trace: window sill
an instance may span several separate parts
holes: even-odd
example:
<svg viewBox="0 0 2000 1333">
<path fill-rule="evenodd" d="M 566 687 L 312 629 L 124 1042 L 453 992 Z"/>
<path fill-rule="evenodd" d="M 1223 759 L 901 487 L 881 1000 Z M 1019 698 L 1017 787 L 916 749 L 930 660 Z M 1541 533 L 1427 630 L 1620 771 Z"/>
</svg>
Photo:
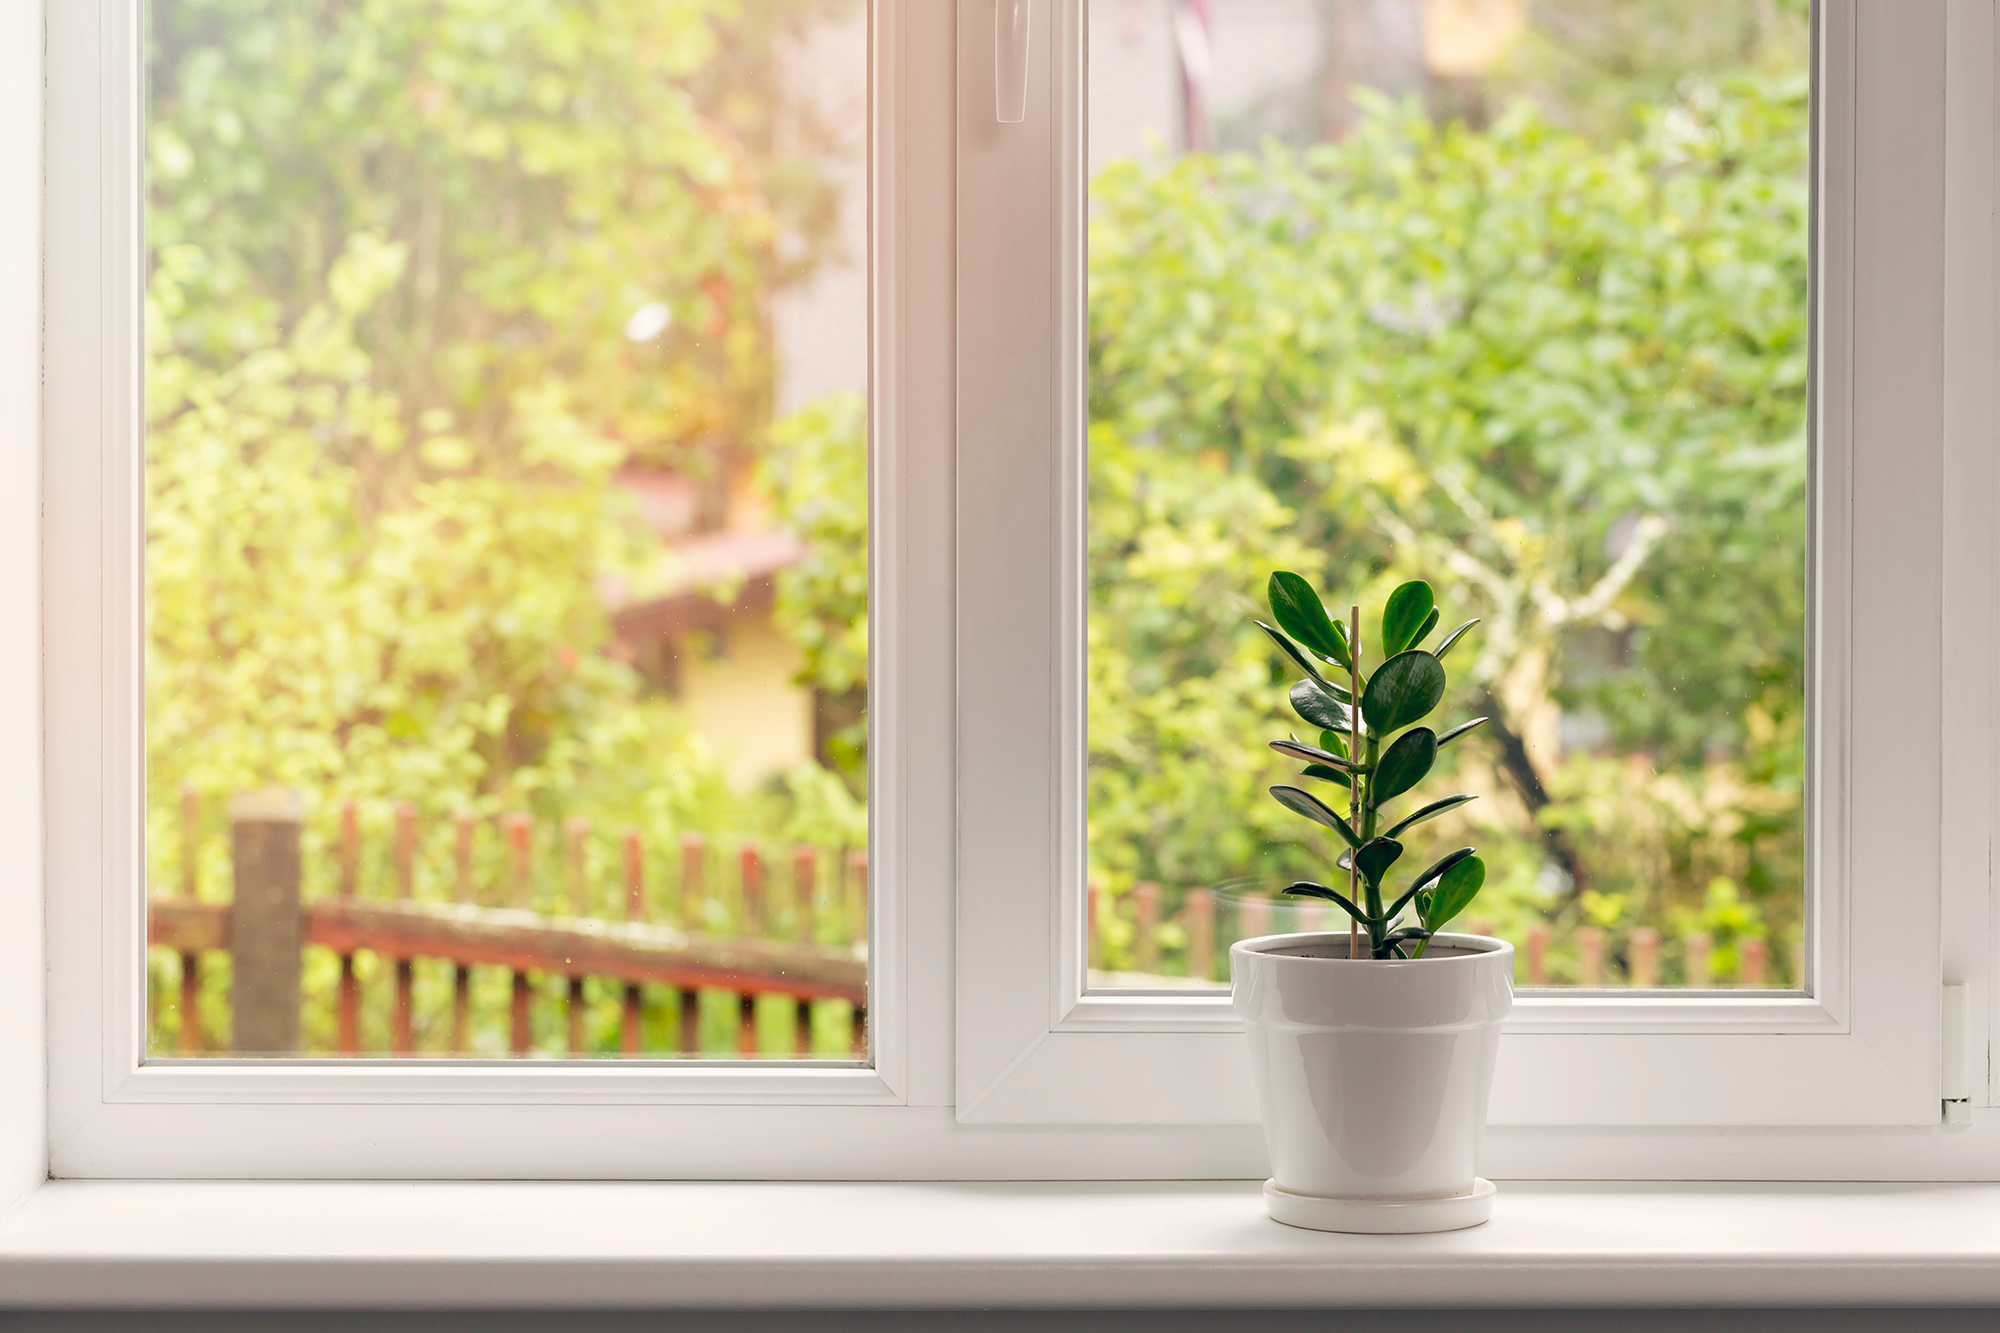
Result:
<svg viewBox="0 0 2000 1333">
<path fill-rule="evenodd" d="M 1660 1186 L 1504 1183 L 1494 1220 L 1470 1231 L 1418 1237 L 1343 1237 L 1289 1229 L 1265 1219 L 1255 1183 L 1039 1184 L 194 1183 L 76 1182 L 49 1183 L 0 1220 L 0 1305 L 49 1308 L 561 1308 L 1309 1307 L 1328 1303 L 1435 1306 L 2000 1304 L 2000 1184 Z"/>
</svg>

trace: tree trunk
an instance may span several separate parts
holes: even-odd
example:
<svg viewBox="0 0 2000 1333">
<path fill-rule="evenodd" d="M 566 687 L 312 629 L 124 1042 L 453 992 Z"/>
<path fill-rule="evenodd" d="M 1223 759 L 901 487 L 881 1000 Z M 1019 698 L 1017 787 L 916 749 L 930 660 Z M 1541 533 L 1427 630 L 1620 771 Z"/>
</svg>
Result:
<svg viewBox="0 0 2000 1333">
<path fill-rule="evenodd" d="M 1489 693 L 1482 701 L 1479 711 L 1489 715 L 1488 733 L 1498 747 L 1500 770 L 1517 794 L 1541 833 L 1549 854 L 1571 880 L 1562 897 L 1571 899 L 1589 886 L 1588 872 L 1567 829 L 1542 825 L 1542 813 L 1552 802 L 1520 734 L 1509 724 L 1507 712 L 1497 697 Z"/>
</svg>

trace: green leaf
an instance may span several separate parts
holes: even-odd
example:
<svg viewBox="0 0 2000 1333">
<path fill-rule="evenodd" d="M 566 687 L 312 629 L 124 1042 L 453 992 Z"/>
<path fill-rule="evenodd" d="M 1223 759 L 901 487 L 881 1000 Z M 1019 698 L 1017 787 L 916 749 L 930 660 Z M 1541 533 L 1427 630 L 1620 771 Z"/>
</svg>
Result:
<svg viewBox="0 0 2000 1333">
<path fill-rule="evenodd" d="M 1473 855 L 1475 848 L 1465 847 L 1457 850 L 1440 859 L 1429 867 L 1412 882 L 1412 891 L 1421 891 L 1462 860 Z"/>
<path fill-rule="evenodd" d="M 1345 628 L 1339 623 L 1330 619 L 1319 597 L 1306 579 L 1290 571 L 1276 571 L 1269 577 L 1268 598 L 1274 617 L 1285 632 L 1314 652 L 1331 659 L 1343 668 L 1350 666 Z"/>
<path fill-rule="evenodd" d="M 1403 853 L 1403 845 L 1396 840 L 1379 837 L 1371 840 L 1356 850 L 1355 859 L 1362 877 L 1372 884 L 1379 883 L 1382 876 Z"/>
<path fill-rule="evenodd" d="M 1322 729 L 1319 734 L 1319 744 L 1321 748 L 1344 758 L 1348 757 L 1348 733 L 1340 731 Z"/>
<path fill-rule="evenodd" d="M 1268 743 L 1270 748 L 1279 753 L 1305 762 L 1323 764 L 1349 770 L 1360 770 L 1363 766 L 1354 764 L 1345 758 L 1322 749 L 1292 741 L 1273 741 Z"/>
<path fill-rule="evenodd" d="M 1416 727 L 1405 733 L 1394 742 L 1378 761 L 1373 782 L 1369 788 L 1368 797 L 1376 806 L 1409 790 L 1427 775 L 1435 762 L 1438 745 L 1437 735 L 1428 727 Z"/>
<path fill-rule="evenodd" d="M 1461 736 L 1468 733 L 1489 720 L 1486 716 L 1482 716 L 1461 724 L 1438 737 L 1438 744 L 1440 748 Z"/>
<path fill-rule="evenodd" d="M 1432 654 L 1417 649 L 1392 656 L 1376 669 L 1365 688 L 1362 703 L 1363 716 L 1377 735 L 1386 735 L 1421 719 L 1433 710 L 1441 700 L 1446 686 L 1446 675 L 1441 665 Z"/>
<path fill-rule="evenodd" d="M 1350 724 L 1347 707 L 1312 680 L 1301 680 L 1290 689 L 1289 697 L 1294 710 L 1302 720 L 1320 729 L 1346 733 Z"/>
<path fill-rule="evenodd" d="M 1430 584 L 1421 580 L 1412 580 L 1397 587 L 1388 597 L 1381 624 L 1381 641 L 1384 658 L 1391 658 L 1409 648 L 1420 639 L 1424 627 L 1435 611 L 1435 599 Z"/>
<path fill-rule="evenodd" d="M 1430 930 L 1414 927 L 1404 927 L 1393 932 L 1384 939 L 1384 946 L 1395 946 L 1413 940 L 1427 940 L 1434 932 Z"/>
<path fill-rule="evenodd" d="M 1262 630 L 1323 690 L 1337 699 L 1345 699 L 1349 692 L 1323 676 L 1318 668 L 1287 636 L 1261 621 L 1256 621 L 1257 626 Z"/>
<path fill-rule="evenodd" d="M 1299 789 L 1287 786 L 1276 786 L 1269 789 L 1272 796 L 1287 808 L 1339 833 L 1350 847 L 1358 845 L 1360 841 L 1347 822 L 1311 794 Z"/>
<path fill-rule="evenodd" d="M 1474 618 L 1463 623 L 1456 627 L 1434 651 L 1434 656 L 1442 659 L 1455 643 L 1468 631 L 1480 622 L 1479 618 Z"/>
<path fill-rule="evenodd" d="M 1459 914 L 1473 901 L 1483 885 L 1485 876 L 1485 864 L 1476 856 L 1468 855 L 1448 868 L 1439 879 L 1436 888 L 1427 898 L 1422 915 L 1425 926 L 1432 931 L 1437 931 Z"/>
<path fill-rule="evenodd" d="M 1330 781 L 1344 788 L 1349 788 L 1352 784 L 1348 775 L 1340 770 L 1320 764 L 1310 764 L 1301 769 L 1301 775 Z"/>
<path fill-rule="evenodd" d="M 1422 807 L 1386 831 L 1384 837 L 1398 837 L 1409 828 L 1433 818 L 1476 798 L 1473 793 L 1463 793 L 1440 799 Z"/>
<path fill-rule="evenodd" d="M 1337 903 L 1360 924 L 1368 925 L 1368 918 L 1350 899 L 1329 887 L 1312 882 L 1296 882 L 1280 891 L 1285 895 L 1314 897 Z"/>
</svg>

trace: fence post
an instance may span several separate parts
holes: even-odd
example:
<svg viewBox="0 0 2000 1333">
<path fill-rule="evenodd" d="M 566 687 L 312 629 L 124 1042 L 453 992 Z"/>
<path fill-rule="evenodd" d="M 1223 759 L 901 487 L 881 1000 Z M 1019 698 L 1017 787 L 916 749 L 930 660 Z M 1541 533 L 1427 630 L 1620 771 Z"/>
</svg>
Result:
<svg viewBox="0 0 2000 1333">
<path fill-rule="evenodd" d="M 1546 961 L 1548 938 L 1548 928 L 1541 923 L 1530 927 L 1526 938 L 1529 985 L 1539 987 L 1548 985 Z"/>
<path fill-rule="evenodd" d="M 1143 882 L 1135 885 L 1133 891 L 1135 915 L 1135 963 L 1137 971 L 1148 974 L 1158 974 L 1158 952 L 1157 929 L 1160 891 L 1157 883 Z"/>
<path fill-rule="evenodd" d="M 247 1054 L 299 1054 L 301 1043 L 301 952 L 303 940 L 300 848 L 303 802 L 296 791 L 276 789 L 236 795 L 229 802 L 234 882 L 231 928 L 233 959 L 232 1000 L 235 1050 Z"/>
<path fill-rule="evenodd" d="M 1577 933 L 1579 976 L 1579 984 L 1588 987 L 1597 987 L 1602 985 L 1602 965 L 1603 939 L 1601 929 L 1594 927 L 1582 927 Z"/>
<path fill-rule="evenodd" d="M 1189 941 L 1190 975 L 1205 980 L 1213 980 L 1214 941 L 1213 895 L 1209 889 L 1195 889 L 1188 892 L 1185 912 Z"/>
<path fill-rule="evenodd" d="M 706 926 L 704 886 L 705 852 L 705 839 L 699 833 L 685 833 L 681 840 L 681 869 L 678 899 L 678 906 L 683 928 L 691 932 L 701 932 Z"/>
<path fill-rule="evenodd" d="M 1709 988 L 1713 982 L 1710 971 L 1711 939 L 1707 933 L 1697 932 L 1687 937 L 1685 944 L 1685 985 L 1689 988 Z"/>
<path fill-rule="evenodd" d="M 353 954 L 344 952 L 339 959 L 340 969 L 337 996 L 336 1044 L 338 1055 L 357 1056 L 359 1043 L 358 1025 L 359 991 Z M 340 813 L 339 877 L 338 890 L 341 897 L 351 899 L 357 895 L 360 842 L 357 807 L 353 800 L 342 802 Z"/>
<path fill-rule="evenodd" d="M 1628 971 L 1630 983 L 1635 988 L 1650 989 L 1658 986 L 1659 937 L 1657 931 L 1649 927 L 1641 927 L 1634 930 L 1630 938 Z"/>
</svg>

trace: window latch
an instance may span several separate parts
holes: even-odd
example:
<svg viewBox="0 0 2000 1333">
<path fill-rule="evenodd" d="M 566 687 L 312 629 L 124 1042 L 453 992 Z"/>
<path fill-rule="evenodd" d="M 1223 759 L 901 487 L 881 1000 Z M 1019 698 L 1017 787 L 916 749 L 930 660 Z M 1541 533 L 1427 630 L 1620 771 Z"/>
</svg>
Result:
<svg viewBox="0 0 2000 1333">
<path fill-rule="evenodd" d="M 1971 1066 L 1969 1047 L 1969 1007 L 1970 987 L 1964 983 L 1947 983 L 1943 986 L 1941 1085 L 1944 1124 L 1968 1126 L 1971 1122 Z"/>
</svg>

